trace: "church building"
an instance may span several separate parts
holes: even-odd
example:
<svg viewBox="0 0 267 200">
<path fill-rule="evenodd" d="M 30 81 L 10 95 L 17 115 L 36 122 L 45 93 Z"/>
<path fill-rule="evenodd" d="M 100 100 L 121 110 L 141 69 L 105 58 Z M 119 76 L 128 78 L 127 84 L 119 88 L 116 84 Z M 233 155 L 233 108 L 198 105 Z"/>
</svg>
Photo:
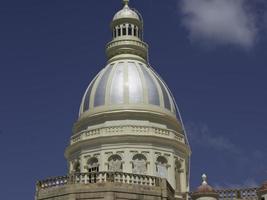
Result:
<svg viewBox="0 0 267 200">
<path fill-rule="evenodd" d="M 91 82 L 85 92 L 80 104 L 78 120 L 74 123 L 69 145 L 64 152 L 68 165 L 68 175 L 45 179 L 37 182 L 35 200 L 42 200 L 129 200 L 185 200 L 189 199 L 198 200 L 240 199 L 267 200 L 267 182 L 258 188 L 217 190 L 208 185 L 206 175 L 202 176 L 203 182 L 196 190 L 190 191 L 190 162 L 191 150 L 180 114 L 173 95 L 164 81 L 148 62 L 148 44 L 144 42 L 143 33 L 144 29 L 142 15 L 136 10 L 129 7 L 129 0 L 124 0 L 122 9 L 115 14 L 111 23 L 112 39 L 106 46 L 107 63 Z"/>
</svg>

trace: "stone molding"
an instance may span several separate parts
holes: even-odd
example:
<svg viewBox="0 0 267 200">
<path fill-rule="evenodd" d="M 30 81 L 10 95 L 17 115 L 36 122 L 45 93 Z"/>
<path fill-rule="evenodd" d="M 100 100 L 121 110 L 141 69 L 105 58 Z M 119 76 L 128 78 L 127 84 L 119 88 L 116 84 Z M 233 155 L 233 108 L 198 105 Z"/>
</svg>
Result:
<svg viewBox="0 0 267 200">
<path fill-rule="evenodd" d="M 101 127 L 93 129 L 85 130 L 78 133 L 71 137 L 71 145 L 81 141 L 90 139 L 104 136 L 131 135 L 154 136 L 157 137 L 162 137 L 167 138 L 173 140 L 173 139 L 179 142 L 184 144 L 185 140 L 183 135 L 175 131 L 168 129 L 159 128 L 151 126 L 125 125 L 121 125 L 119 126 Z"/>
</svg>

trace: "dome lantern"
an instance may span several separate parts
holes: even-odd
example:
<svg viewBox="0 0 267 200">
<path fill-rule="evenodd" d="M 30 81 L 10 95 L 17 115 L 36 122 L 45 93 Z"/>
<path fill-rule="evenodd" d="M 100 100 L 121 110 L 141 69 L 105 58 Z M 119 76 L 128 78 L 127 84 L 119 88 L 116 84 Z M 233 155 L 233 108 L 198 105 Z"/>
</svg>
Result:
<svg viewBox="0 0 267 200">
<path fill-rule="evenodd" d="M 139 60 L 143 62 L 147 62 L 148 46 L 143 40 L 143 22 L 142 17 L 137 10 L 133 9 L 129 7 L 129 0 L 123 0 L 124 7 L 115 14 L 111 23 L 112 37 L 112 41 L 108 43 L 106 49 L 106 53 L 108 58 L 108 62 L 113 62 L 111 61 L 128 58 L 133 58 Z"/>
</svg>

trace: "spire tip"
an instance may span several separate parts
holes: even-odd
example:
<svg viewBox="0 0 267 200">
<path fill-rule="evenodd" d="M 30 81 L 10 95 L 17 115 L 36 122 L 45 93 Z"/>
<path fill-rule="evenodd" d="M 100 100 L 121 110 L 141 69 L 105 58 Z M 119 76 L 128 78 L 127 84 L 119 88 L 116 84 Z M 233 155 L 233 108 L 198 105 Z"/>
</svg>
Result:
<svg viewBox="0 0 267 200">
<path fill-rule="evenodd" d="M 202 185 L 206 185 L 207 183 L 207 178 L 206 174 L 203 174 L 202 177 Z"/>
<path fill-rule="evenodd" d="M 127 6 L 128 6 L 129 2 L 129 0 L 123 0 L 124 5 Z"/>
</svg>

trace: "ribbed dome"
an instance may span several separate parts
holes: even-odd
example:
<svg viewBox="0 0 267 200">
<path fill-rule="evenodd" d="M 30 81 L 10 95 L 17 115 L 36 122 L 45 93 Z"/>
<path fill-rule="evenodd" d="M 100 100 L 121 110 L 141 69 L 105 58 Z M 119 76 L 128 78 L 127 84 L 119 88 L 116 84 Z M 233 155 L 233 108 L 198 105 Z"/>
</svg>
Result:
<svg viewBox="0 0 267 200">
<path fill-rule="evenodd" d="M 196 191 L 196 192 L 201 193 L 205 193 L 214 192 L 214 190 L 210 185 L 206 184 L 199 186 Z"/>
<path fill-rule="evenodd" d="M 202 176 L 203 183 L 202 181 L 202 183 L 197 189 L 197 190 L 192 193 L 191 196 L 193 200 L 198 200 L 202 198 L 204 199 L 208 197 L 213 197 L 213 199 L 218 199 L 218 193 L 209 185 L 208 185 L 207 181 L 207 177 L 204 173 Z"/>
<path fill-rule="evenodd" d="M 90 84 L 85 93 L 80 108 L 80 117 L 83 117 L 84 114 L 88 115 L 115 110 L 131 110 L 148 111 L 160 113 L 164 113 L 176 117 L 176 112 L 174 100 L 166 85 L 158 75 L 149 67 L 144 63 L 134 60 L 125 59 L 116 61 L 109 64 L 96 76 Z"/>
</svg>

